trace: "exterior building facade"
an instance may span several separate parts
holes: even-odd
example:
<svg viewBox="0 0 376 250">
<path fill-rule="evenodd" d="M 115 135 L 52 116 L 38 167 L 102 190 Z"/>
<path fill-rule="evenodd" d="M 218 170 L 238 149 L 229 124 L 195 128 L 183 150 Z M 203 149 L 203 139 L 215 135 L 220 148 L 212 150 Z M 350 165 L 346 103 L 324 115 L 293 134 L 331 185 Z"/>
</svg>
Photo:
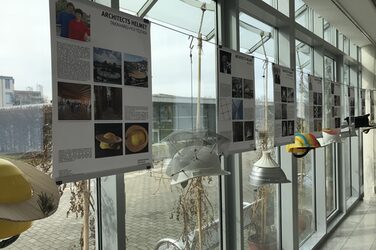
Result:
<svg viewBox="0 0 376 250">
<path fill-rule="evenodd" d="M 14 78 L 9 76 L 0 76 L 0 107 L 2 107 L 13 106 L 14 102 Z"/>
<path fill-rule="evenodd" d="M 14 93 L 14 105 L 20 105 L 39 104 L 44 103 L 44 99 L 41 91 L 23 90 L 15 90 Z"/>
</svg>

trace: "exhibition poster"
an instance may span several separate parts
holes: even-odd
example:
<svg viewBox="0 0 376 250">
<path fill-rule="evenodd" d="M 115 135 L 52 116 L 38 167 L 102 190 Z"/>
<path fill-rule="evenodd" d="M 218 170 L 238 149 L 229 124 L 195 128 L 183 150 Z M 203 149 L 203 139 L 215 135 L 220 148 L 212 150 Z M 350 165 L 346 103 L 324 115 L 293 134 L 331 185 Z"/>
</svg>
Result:
<svg viewBox="0 0 376 250">
<path fill-rule="evenodd" d="M 355 91 L 354 87 L 350 87 L 349 85 L 348 90 L 349 106 L 349 112 L 350 110 L 349 115 L 350 117 L 354 117 L 355 115 Z"/>
<path fill-rule="evenodd" d="M 309 100 L 310 128 L 310 132 L 312 132 L 317 136 L 321 134 L 322 129 L 323 117 L 323 93 L 322 78 L 311 75 L 309 75 Z"/>
<path fill-rule="evenodd" d="M 332 82 L 334 81 L 330 82 L 331 98 L 331 117 L 330 128 L 340 128 L 341 126 L 341 84 L 336 82 Z"/>
<path fill-rule="evenodd" d="M 360 93 L 361 97 L 361 115 L 365 115 L 366 113 L 366 89 L 361 89 Z"/>
<path fill-rule="evenodd" d="M 230 141 L 219 146 L 219 151 L 225 153 L 232 153 L 248 151 L 255 149 L 255 94 L 254 71 L 254 58 L 250 56 L 225 48 L 218 48 L 217 61 L 218 83 L 218 107 L 217 111 L 218 127 L 217 132 L 228 139 Z"/>
<path fill-rule="evenodd" d="M 279 65 L 273 64 L 272 70 L 273 74 L 274 97 L 275 113 L 275 122 L 274 120 L 275 133 L 274 142 L 275 146 L 279 146 L 287 144 L 293 142 L 296 128 L 296 88 L 294 71 L 292 69 L 284 67 Z"/>
<path fill-rule="evenodd" d="M 151 167 L 151 138 L 152 104 L 150 64 L 151 57 L 150 40 L 150 25 L 148 21 L 87 1 L 75 0 L 68 3 L 64 0 L 51 0 L 50 5 L 51 39 L 52 55 L 53 113 L 53 174 L 56 181 L 67 182 L 121 173 Z"/>
</svg>

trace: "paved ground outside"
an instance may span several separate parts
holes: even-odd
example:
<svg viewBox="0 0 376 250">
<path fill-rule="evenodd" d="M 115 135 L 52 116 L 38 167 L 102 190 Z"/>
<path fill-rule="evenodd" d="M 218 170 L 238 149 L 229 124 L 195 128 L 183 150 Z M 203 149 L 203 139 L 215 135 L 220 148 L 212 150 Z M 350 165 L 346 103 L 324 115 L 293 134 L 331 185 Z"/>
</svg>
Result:
<svg viewBox="0 0 376 250">
<path fill-rule="evenodd" d="M 152 249 L 156 245 L 158 241 L 164 238 L 178 239 L 181 235 L 183 223 L 175 218 L 171 218 L 171 214 L 176 207 L 176 203 L 178 200 L 178 192 L 177 188 L 170 185 L 170 180 L 161 174 L 161 169 L 155 169 L 150 172 L 145 171 L 126 175 L 125 180 L 127 211 L 126 217 L 127 225 L 126 231 L 127 237 L 127 249 L 136 250 L 145 250 Z M 217 191 L 218 183 L 217 178 L 213 178 L 212 182 L 206 185 L 209 194 L 209 198 L 212 204 L 215 218 L 218 218 L 218 204 Z"/>
<path fill-rule="evenodd" d="M 70 191 L 68 187 L 61 198 L 59 207 L 55 214 L 43 220 L 35 221 L 30 229 L 22 234 L 18 240 L 7 248 L 5 249 L 14 250 L 20 249 L 24 250 L 29 249 L 43 250 L 58 249 L 80 249 L 80 239 L 82 223 L 82 218 L 75 219 L 75 215 L 66 216 L 66 213 L 69 207 L 70 195 Z"/>
</svg>

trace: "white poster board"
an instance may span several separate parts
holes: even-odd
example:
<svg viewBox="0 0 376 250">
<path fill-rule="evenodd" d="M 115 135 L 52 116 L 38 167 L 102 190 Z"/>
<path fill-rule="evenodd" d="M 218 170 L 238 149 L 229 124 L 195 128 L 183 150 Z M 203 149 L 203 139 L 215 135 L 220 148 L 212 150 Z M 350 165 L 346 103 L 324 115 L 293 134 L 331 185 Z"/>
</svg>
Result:
<svg viewBox="0 0 376 250">
<path fill-rule="evenodd" d="M 323 82 L 321 77 L 317 77 L 312 75 L 309 75 L 309 107 L 310 123 L 311 121 L 310 127 L 310 131 L 316 136 L 322 135 L 321 134 L 323 123 Z"/>
<path fill-rule="evenodd" d="M 51 0 L 50 5 L 51 39 L 52 57 L 53 111 L 53 176 L 58 181 L 67 182 L 103 176 L 151 167 L 151 124 L 152 115 L 151 74 L 150 23 L 146 20 L 136 17 L 87 1 L 74 0 L 68 5 L 63 0 Z"/>
<path fill-rule="evenodd" d="M 218 85 L 217 89 L 218 93 L 218 103 L 217 114 L 218 133 L 228 138 L 230 142 L 220 145 L 219 151 L 226 153 L 232 153 L 249 151 L 255 149 L 255 94 L 254 71 L 254 58 L 250 56 L 225 48 L 218 48 L 217 59 Z"/>
<path fill-rule="evenodd" d="M 274 99 L 275 111 L 275 119 L 274 123 L 275 131 L 275 137 L 274 142 L 275 146 L 279 146 L 284 145 L 290 143 L 294 141 L 294 136 L 296 128 L 296 88 L 294 71 L 292 69 L 284 67 L 279 65 L 273 64 L 272 70 L 273 72 Z"/>
<path fill-rule="evenodd" d="M 341 84 L 337 82 L 333 82 L 333 81 L 329 84 L 331 84 L 331 99 L 332 103 L 331 108 L 331 117 L 330 128 L 340 128 L 341 126 Z"/>
</svg>

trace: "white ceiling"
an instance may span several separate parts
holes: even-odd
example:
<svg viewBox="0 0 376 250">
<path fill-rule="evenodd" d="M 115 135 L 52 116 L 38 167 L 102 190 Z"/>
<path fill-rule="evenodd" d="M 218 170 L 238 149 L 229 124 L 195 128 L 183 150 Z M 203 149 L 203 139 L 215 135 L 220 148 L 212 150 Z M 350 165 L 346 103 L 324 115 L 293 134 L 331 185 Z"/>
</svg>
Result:
<svg viewBox="0 0 376 250">
<path fill-rule="evenodd" d="M 361 32 L 357 26 L 339 9 L 333 1 L 342 7 L 344 11 L 348 13 L 355 22 L 360 26 L 363 31 L 370 36 L 373 41 L 376 41 L 376 9 L 371 0 L 304 0 L 307 4 L 330 23 L 353 41 L 357 45 L 361 47 L 372 43 L 367 37 L 367 36 Z"/>
</svg>

